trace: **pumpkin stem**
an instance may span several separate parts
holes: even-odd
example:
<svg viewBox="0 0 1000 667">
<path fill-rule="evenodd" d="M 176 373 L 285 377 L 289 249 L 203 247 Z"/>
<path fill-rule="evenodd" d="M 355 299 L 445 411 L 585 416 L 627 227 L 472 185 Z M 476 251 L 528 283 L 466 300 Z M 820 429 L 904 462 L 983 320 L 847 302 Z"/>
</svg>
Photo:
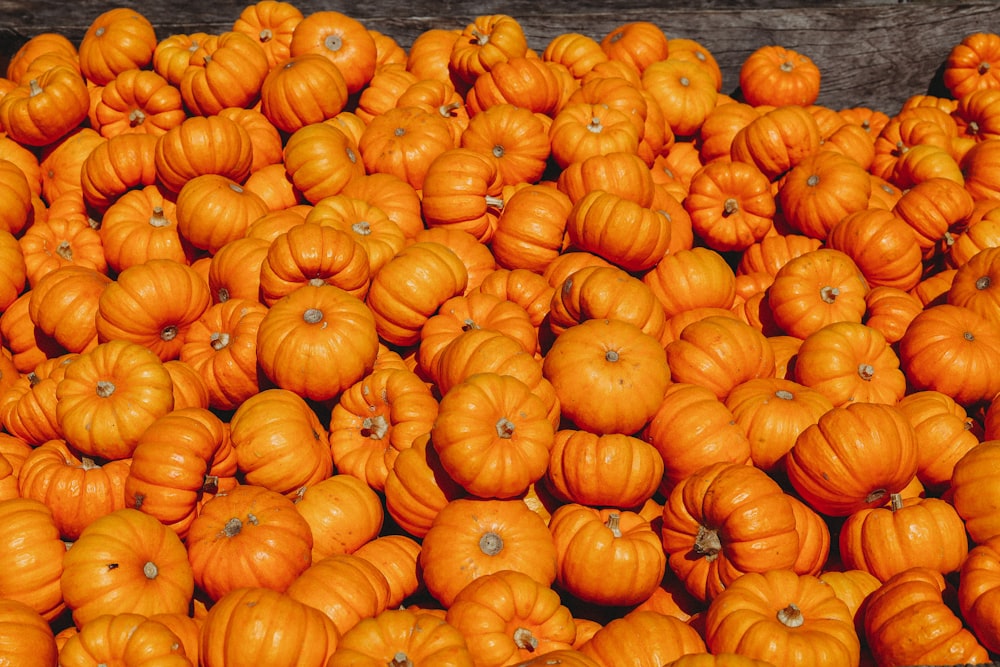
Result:
<svg viewBox="0 0 1000 667">
<path fill-rule="evenodd" d="M 777 612 L 777 619 L 783 624 L 788 627 L 795 628 L 800 627 L 804 622 L 804 617 L 800 609 L 794 603 L 790 603 L 785 607 Z"/>
<path fill-rule="evenodd" d="M 228 301 L 230 298 L 230 293 L 227 287 L 220 287 L 217 293 L 218 298 L 220 303 Z"/>
<path fill-rule="evenodd" d="M 784 72 L 790 72 L 794 70 L 794 66 L 792 62 L 785 60 L 780 64 L 779 68 Z"/>
<path fill-rule="evenodd" d="M 794 400 L 794 394 L 787 390 L 781 389 L 776 391 L 774 395 L 778 398 L 784 400 Z"/>
<path fill-rule="evenodd" d="M 866 381 L 870 381 L 873 379 L 875 370 L 871 364 L 863 363 L 858 365 L 858 374 L 862 380 Z"/>
<path fill-rule="evenodd" d="M 320 309 L 314 308 L 308 308 L 303 314 L 303 318 L 306 323 L 311 324 L 315 324 L 320 322 L 323 318 L 323 313 Z"/>
<path fill-rule="evenodd" d="M 700 525 L 696 537 L 694 547 L 695 553 L 704 556 L 710 562 L 716 558 L 722 549 L 722 544 L 717 531 Z"/>
<path fill-rule="evenodd" d="M 56 254 L 63 259 L 71 262 L 73 259 L 73 254 L 71 244 L 67 241 L 64 240 L 58 244 L 56 250 Z"/>
<path fill-rule="evenodd" d="M 499 197 L 487 195 L 485 199 L 487 206 L 502 210 L 504 206 L 504 201 L 502 197 Z"/>
<path fill-rule="evenodd" d="M 327 283 L 324 279 L 318 277 L 314 277 L 307 281 L 308 285 L 316 287 L 320 287 Z"/>
<path fill-rule="evenodd" d="M 891 493 L 890 496 L 890 509 L 895 512 L 903 508 L 903 499 L 900 493 Z"/>
<path fill-rule="evenodd" d="M 609 513 L 608 519 L 605 523 L 605 525 L 612 533 L 615 538 L 623 537 L 620 528 L 620 513 L 616 512 Z"/>
<path fill-rule="evenodd" d="M 387 667 L 414 667 L 413 663 L 404 652 L 397 652 L 389 663 L 387 663 Z"/>
<path fill-rule="evenodd" d="M 991 68 L 991 64 L 987 61 L 983 61 L 978 66 L 977 70 L 980 75 L 984 75 L 988 73 Z"/>
<path fill-rule="evenodd" d="M 170 221 L 164 214 L 164 209 L 160 206 L 156 206 L 152 209 L 152 213 L 148 221 L 149 225 L 155 228 L 161 228 L 169 226 Z"/>
<path fill-rule="evenodd" d="M 216 475 L 207 475 L 204 478 L 203 484 L 201 490 L 206 493 L 213 494 L 218 492 L 219 484 L 219 477 Z"/>
<path fill-rule="evenodd" d="M 149 561 L 144 564 L 143 568 L 143 572 L 145 576 L 149 579 L 155 579 L 158 575 L 158 569 L 155 563 Z"/>
<path fill-rule="evenodd" d="M 481 328 L 475 321 L 470 318 L 466 318 L 462 324 L 462 331 L 477 330 Z"/>
<path fill-rule="evenodd" d="M 101 468 L 92 458 L 88 457 L 83 457 L 81 460 L 81 465 L 80 467 L 84 470 L 91 470 Z"/>
<path fill-rule="evenodd" d="M 610 362 L 615 362 L 619 361 L 619 354 L 614 350 L 608 350 L 605 355 L 606 360 Z"/>
<path fill-rule="evenodd" d="M 986 275 L 976 279 L 975 286 L 977 290 L 983 290 L 988 289 L 991 285 L 991 280 L 990 276 Z"/>
<path fill-rule="evenodd" d="M 497 159 L 502 158 L 505 154 L 505 150 L 503 146 L 498 144 L 492 148 L 492 153 Z"/>
<path fill-rule="evenodd" d="M 866 496 L 864 500 L 865 504 L 870 504 L 874 503 L 883 499 L 887 493 L 886 489 L 881 488 L 872 491 Z"/>
<path fill-rule="evenodd" d="M 113 382 L 105 380 L 99 380 L 96 385 L 96 392 L 99 397 L 104 398 L 110 397 L 114 392 L 116 387 Z"/>
<path fill-rule="evenodd" d="M 458 110 L 461 106 L 461 104 L 457 102 L 452 102 L 452 103 L 440 105 L 438 109 L 439 114 L 443 116 L 448 118 L 453 117 Z"/>
<path fill-rule="evenodd" d="M 331 51 L 339 51 L 343 45 L 343 40 L 339 35 L 333 34 L 325 36 L 324 43 L 324 47 Z"/>
<path fill-rule="evenodd" d="M 353 223 L 351 227 L 352 231 L 360 235 L 366 236 L 371 234 L 372 232 L 371 224 L 367 221 L 362 220 L 357 222 Z"/>
<path fill-rule="evenodd" d="M 483 33 L 478 30 L 474 28 L 472 31 L 472 35 L 476 38 L 476 42 L 481 46 L 482 46 L 488 43 L 490 37 L 489 33 Z"/>
<path fill-rule="evenodd" d="M 601 133 L 604 129 L 602 124 L 600 118 L 596 117 L 592 117 L 590 121 L 586 127 L 587 130 L 593 133 Z"/>
<path fill-rule="evenodd" d="M 29 82 L 29 96 L 33 97 L 43 93 L 43 89 L 41 87 L 38 83 L 37 79 L 31 79 Z"/>
<path fill-rule="evenodd" d="M 836 298 L 840 293 L 838 287 L 824 286 L 820 291 L 821 298 L 825 303 L 831 304 L 835 302 Z"/>
<path fill-rule="evenodd" d="M 503 538 L 492 530 L 483 534 L 479 542 L 479 546 L 482 552 L 489 556 L 497 555 L 503 548 Z"/>
<path fill-rule="evenodd" d="M 241 520 L 237 517 L 232 517 L 225 525 L 223 529 L 223 534 L 227 537 L 234 537 L 240 533 L 243 525 Z"/>
<path fill-rule="evenodd" d="M 267 28 L 263 28 L 259 33 L 259 41 L 265 43 L 270 41 L 273 37 L 273 32 Z"/>
<path fill-rule="evenodd" d="M 533 651 L 537 649 L 539 644 L 538 639 L 534 637 L 530 630 L 519 626 L 513 633 L 513 639 L 515 644 L 519 649 Z"/>
<path fill-rule="evenodd" d="M 389 429 L 389 424 L 383 415 L 375 415 L 377 416 L 365 418 L 362 423 L 362 427 L 360 432 L 362 437 L 368 438 L 374 440 L 380 440 L 385 437 Z"/>
<path fill-rule="evenodd" d="M 495 426 L 498 437 L 505 439 L 511 439 L 515 430 L 515 424 L 505 417 L 501 417 L 497 422 Z"/>
<path fill-rule="evenodd" d="M 819 184 L 820 180 L 819 176 L 816 174 L 812 174 L 806 179 L 806 184 L 811 187 L 814 187 Z"/>
<path fill-rule="evenodd" d="M 967 341 L 972 342 L 976 339 L 973 333 L 969 331 L 965 331 L 964 333 L 963 331 L 963 338 Z"/>
<path fill-rule="evenodd" d="M 161 330 L 160 335 L 161 340 L 168 342 L 173 340 L 177 335 L 179 331 L 177 325 L 168 325 Z"/>
<path fill-rule="evenodd" d="M 129 123 L 130 127 L 136 127 L 140 125 L 145 121 L 146 117 L 145 113 L 140 109 L 133 109 L 129 114 Z"/>
<path fill-rule="evenodd" d="M 220 351 L 228 346 L 231 340 L 229 332 L 213 332 L 210 337 L 210 346 L 216 351 Z"/>
<path fill-rule="evenodd" d="M 733 214 L 739 211 L 739 203 L 734 197 L 730 197 L 725 200 L 723 208 L 723 215 L 728 216 Z"/>
</svg>

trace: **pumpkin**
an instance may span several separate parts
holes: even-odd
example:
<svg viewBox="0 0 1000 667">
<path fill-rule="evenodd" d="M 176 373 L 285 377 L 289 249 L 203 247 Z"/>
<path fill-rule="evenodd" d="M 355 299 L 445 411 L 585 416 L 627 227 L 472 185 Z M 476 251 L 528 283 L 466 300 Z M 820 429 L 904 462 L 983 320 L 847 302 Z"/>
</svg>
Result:
<svg viewBox="0 0 1000 667">
<path fill-rule="evenodd" d="M 618 320 L 586 320 L 568 329 L 555 340 L 543 362 L 543 374 L 552 383 L 560 402 L 563 415 L 585 430 L 631 434 L 642 428 L 658 407 L 671 376 L 663 349 L 656 340 L 634 325 Z"/>
<path fill-rule="evenodd" d="M 913 289 L 919 281 L 922 273 L 922 253 L 908 224 L 899 216 L 890 211 L 875 209 L 864 209 L 845 214 L 828 232 L 825 245 L 849 255 L 864 275 L 870 286 L 888 286 L 903 290 Z"/>
<path fill-rule="evenodd" d="M 997 617 L 989 612 L 989 606 L 996 599 L 998 588 L 998 567 L 1000 567 L 1000 553 L 997 549 L 1000 545 L 996 539 L 990 539 L 972 549 L 962 564 L 958 588 L 958 601 L 962 618 L 974 633 L 982 645 L 994 652 L 1000 644 L 1000 628 L 997 624 Z"/>
<path fill-rule="evenodd" d="M 775 44 L 770 44 L 758 48 L 743 60 L 739 73 L 740 93 L 747 103 L 755 106 L 770 105 L 768 106 L 796 105 L 807 106 L 815 103 L 820 91 L 821 74 L 820 70 L 810 57 L 797 51 Z"/>
<path fill-rule="evenodd" d="M 448 606 L 468 583 L 483 575 L 502 570 L 521 571 L 546 586 L 555 581 L 557 570 L 557 551 L 551 535 L 543 519 L 519 499 L 453 499 L 438 512 L 424 538 L 419 561 L 427 591 L 443 605 Z"/>
<path fill-rule="evenodd" d="M 363 199 L 340 194 L 322 199 L 308 211 L 305 218 L 306 222 L 314 222 L 347 233 L 364 249 L 368 262 L 370 274 L 374 274 L 405 246 L 406 238 L 402 229 L 380 206 Z"/>
<path fill-rule="evenodd" d="M 676 382 L 668 386 L 658 407 L 641 433 L 643 439 L 656 448 L 664 462 L 663 487 L 670 489 L 705 465 L 720 462 L 745 464 L 751 459 L 751 446 L 746 433 L 736 422 L 733 414 L 711 389 L 698 385 Z"/>
<path fill-rule="evenodd" d="M 86 82 L 79 72 L 67 67 L 53 67 L 7 92 L 0 101 L 0 122 L 11 139 L 23 145 L 40 146 L 51 144 L 65 136 L 86 118 L 90 100 Z"/>
<path fill-rule="evenodd" d="M 734 386 L 724 401 L 725 405 L 731 412 L 735 422 L 745 430 L 750 446 L 750 456 L 755 466 L 766 471 L 780 470 L 785 454 L 794 446 L 796 438 L 808 426 L 817 422 L 819 418 L 833 407 L 833 403 L 822 393 L 785 377 L 751 379 Z"/>
<path fill-rule="evenodd" d="M 989 483 L 998 465 L 1000 450 L 1000 440 L 987 440 L 972 448 L 956 462 L 951 479 L 950 494 L 950 501 L 965 522 L 966 530 L 974 543 L 982 543 L 1000 533 L 1000 528 L 994 508 L 997 502 L 996 488 Z"/>
<path fill-rule="evenodd" d="M 545 652 L 570 649 L 576 636 L 576 628 L 572 614 L 555 591 L 525 574 L 514 570 L 504 570 L 482 576 L 472 581 L 461 590 L 447 610 L 445 621 L 461 632 L 478 665 L 498 667 Z"/>
<path fill-rule="evenodd" d="M 689 60 L 669 57 L 650 64 L 642 72 L 641 78 L 642 86 L 651 96 L 663 112 L 664 118 L 673 135 L 680 137 L 690 137 L 695 135 L 707 116 L 715 106 L 718 99 L 718 91 L 714 75 L 699 64 Z"/>
<path fill-rule="evenodd" d="M 46 504 L 39 500 L 23 497 L 0 501 L 0 543 L 5 546 L 0 587 L 4 598 L 11 606 L 24 605 L 47 622 L 57 617 L 65 608 L 60 581 L 63 570 L 63 558 L 66 551 L 52 512 Z M 0 636 L 13 637 L 8 633 L 0 632 Z"/>
<path fill-rule="evenodd" d="M 5 597 L 0 603 L 0 651 L 8 659 L 26 667 L 42 667 L 58 663 L 58 650 L 52 630 L 44 618 L 35 610 L 23 602 Z"/>
<path fill-rule="evenodd" d="M 597 434 L 571 428 L 556 431 L 544 482 L 554 495 L 565 501 L 594 506 L 617 506 L 628 509 L 638 508 L 655 494 L 663 475 L 664 465 L 663 460 L 656 448 L 641 439 L 621 434 Z"/>
<path fill-rule="evenodd" d="M 751 466 L 721 462 L 704 466 L 682 480 L 672 488 L 664 506 L 661 539 L 671 568 L 693 596 L 702 601 L 712 600 L 742 574 L 791 567 L 796 561 L 800 547 L 795 515 L 791 504 L 779 486 L 762 472 Z M 747 520 L 746 516 L 768 515 L 769 520 L 762 524 Z"/>
<path fill-rule="evenodd" d="M 295 500 L 296 509 L 309 523 L 313 537 L 313 563 L 336 553 L 351 553 L 378 536 L 383 524 L 383 510 L 377 494 L 360 480 L 350 475 L 334 475 L 311 486 L 302 487 Z"/>
<path fill-rule="evenodd" d="M 194 579 L 185 548 L 178 536 L 152 516 L 130 508 L 124 508 L 97 519 L 86 527 L 64 557 L 61 587 L 66 604 L 72 611 L 74 621 L 80 628 L 104 614 L 134 613 L 146 616 L 158 613 L 185 613 L 193 595 Z"/>
<path fill-rule="evenodd" d="M 267 204 L 256 194 L 243 188 L 240 184 L 228 177 L 219 174 L 207 173 L 192 177 L 178 191 L 175 203 L 177 230 L 182 237 L 193 246 L 213 254 L 228 242 L 243 237 L 250 223 L 268 212 Z"/>
<path fill-rule="evenodd" d="M 316 413 L 302 397 L 286 388 L 268 388 L 244 400 L 230 417 L 231 437 L 239 468 L 247 484 L 263 487 L 291 498 L 295 497 L 301 487 L 310 485 L 330 476 L 333 468 L 327 433 Z"/>
<path fill-rule="evenodd" d="M 122 7 L 108 10 L 96 17 L 88 27 L 78 47 L 81 71 L 88 80 L 99 85 L 106 85 L 121 71 L 134 68 L 141 69 L 150 64 L 157 41 L 154 28 L 148 19 L 138 11 Z"/>
<path fill-rule="evenodd" d="M 966 454 L 980 444 L 975 423 L 963 408 L 947 395 L 933 390 L 911 392 L 902 398 L 897 405 L 913 424 L 918 444 L 918 465 L 917 476 L 925 485 L 935 488 L 942 488 L 950 483 L 956 463 Z"/>
<path fill-rule="evenodd" d="M 59 663 L 67 666 L 82 667 L 89 665 L 139 660 L 156 663 L 173 664 L 183 667 L 194 664 L 185 656 L 185 648 L 177 634 L 166 625 L 139 613 L 124 612 L 99 615 L 75 634 L 69 637 L 59 651 Z"/>
<path fill-rule="evenodd" d="M 308 53 L 318 53 L 335 64 L 343 75 L 348 93 L 357 93 L 370 81 L 375 72 L 377 56 L 375 40 L 360 21 L 340 12 L 331 10 L 321 10 L 310 13 L 296 24 L 289 46 L 289 53 L 293 58 Z"/>
<path fill-rule="evenodd" d="M 184 103 L 189 112 L 196 115 L 206 115 L 217 114 L 227 107 L 248 107 L 257 101 L 261 86 L 270 68 L 264 48 L 252 37 L 239 31 L 224 31 L 216 39 L 204 43 L 191 54 L 192 63 L 184 72 L 178 84 Z"/>
<path fill-rule="evenodd" d="M 530 484 L 540 479 L 545 473 L 554 436 L 554 429 L 549 419 L 547 406 L 525 383 L 512 376 L 493 373 L 477 373 L 450 388 L 441 400 L 431 432 L 431 440 L 445 471 L 469 493 L 481 497 L 509 498 L 525 492 Z"/>
<path fill-rule="evenodd" d="M 736 653 L 724 653 L 716 654 L 700 653 L 698 654 L 688 654 L 668 663 L 662 667 L 769 667 L 772 663 L 754 658 L 746 657 Z"/>
<path fill-rule="evenodd" d="M 612 508 L 598 509 L 569 502 L 555 509 L 549 522 L 549 528 L 557 551 L 558 567 L 556 580 L 559 586 L 580 600 L 594 604 L 610 606 L 622 606 L 636 604 L 648 598 L 659 585 L 666 568 L 666 558 L 658 536 L 649 521 L 635 513 Z M 591 574 L 597 570 L 605 574 L 596 578 Z"/>
<path fill-rule="evenodd" d="M 712 601 L 705 615 L 705 638 L 708 649 L 713 653 L 737 653 L 744 656 L 778 664 L 857 665 L 860 660 L 860 643 L 849 607 L 837 597 L 831 588 L 813 575 L 799 575 L 788 569 L 777 569 L 762 573 L 747 573 L 734 581 Z"/>
<path fill-rule="evenodd" d="M 284 57 L 280 62 L 273 65 L 260 85 L 260 111 L 277 129 L 291 134 L 309 124 L 322 122 L 335 116 L 346 108 L 348 94 L 347 83 L 339 67 L 320 53 L 306 52 L 295 56 Z M 317 95 L 320 90 L 324 95 Z"/>
<path fill-rule="evenodd" d="M 154 184 L 125 191 L 110 204 L 101 219 L 99 234 L 107 264 L 118 273 L 132 266 L 154 259 L 168 259 L 183 264 L 190 264 L 195 249 L 180 235 L 175 200 L 164 196 L 164 192 Z"/>
<path fill-rule="evenodd" d="M 654 338 L 661 339 L 665 330 L 666 317 L 663 309 L 652 288 L 623 270 L 612 266 L 604 267 L 593 266 L 581 268 L 566 279 L 553 295 L 548 318 L 549 326 L 555 335 L 559 335 L 569 327 L 591 319 L 615 319 L 634 324 Z"/>
<path fill-rule="evenodd" d="M 772 377 L 775 371 L 773 351 L 763 333 L 740 321 L 729 317 L 709 316 L 686 325 L 678 337 L 667 344 L 665 350 L 671 378 L 677 382 L 702 385 L 713 391 L 720 400 L 724 399 L 735 386 L 753 378 Z"/>
<path fill-rule="evenodd" d="M 388 534 L 374 538 L 358 548 L 353 554 L 374 564 L 386 578 L 389 585 L 389 596 L 386 602 L 386 608 L 396 608 L 406 599 L 418 592 L 421 586 L 418 574 L 417 561 L 420 549 L 419 543 L 405 535 Z"/>
<path fill-rule="evenodd" d="M 466 104 L 471 112 L 475 114 L 497 104 L 513 104 L 536 113 L 552 115 L 557 111 L 561 100 L 559 83 L 555 74 L 542 60 L 525 56 L 518 56 L 496 63 L 487 71 L 476 78 L 466 96 Z"/>
<path fill-rule="evenodd" d="M 7 206 L 0 218 L 0 230 L 10 234 L 20 235 L 23 230 L 33 228 L 34 212 L 32 201 L 33 194 L 25 173 L 18 165 L 9 160 L 3 159 L 0 163 L 0 173 L 4 178 L 0 196 Z M 15 262 L 14 266 L 25 263 L 23 259 L 19 262 Z M 12 277 L 18 275 L 18 271 L 14 271 Z"/>
<path fill-rule="evenodd" d="M 957 660 L 972 663 L 988 661 L 988 653 L 943 600 L 946 584 L 944 577 L 937 571 L 924 567 L 913 567 L 896 574 L 870 595 L 866 603 L 864 627 L 868 645 L 878 664 L 932 664 Z M 918 628 L 937 628 L 936 632 L 929 636 Z"/>
<path fill-rule="evenodd" d="M 934 390 L 946 394 L 962 405 L 991 400 L 1000 390 L 1000 382 L 992 372 L 992 360 L 997 358 L 1000 332 L 996 323 L 965 307 L 942 303 L 926 308 L 914 318 L 899 342 L 899 355 L 901 366 L 910 384 L 918 390 Z M 946 368 L 937 363 L 946 347 L 951 361 Z"/>
<path fill-rule="evenodd" d="M 285 591 L 289 597 L 321 611 L 332 621 L 339 633 L 343 634 L 363 619 L 375 616 L 385 610 L 389 592 L 388 581 L 374 565 L 365 559 L 348 554 L 332 554 L 315 562 L 297 576 Z"/>
<path fill-rule="evenodd" d="M 417 609 L 389 609 L 371 618 L 362 619 L 341 637 L 335 651 L 326 665 L 330 667 L 346 667 L 350 665 L 400 665 L 454 667 L 471 667 L 475 664 L 462 633 L 440 616 Z"/>
<path fill-rule="evenodd" d="M 351 474 L 378 491 L 382 489 L 396 456 L 412 445 L 415 438 L 430 430 L 437 412 L 437 405 L 423 380 L 408 369 L 386 369 L 375 369 L 342 393 L 330 416 L 330 442 L 334 463 L 339 471 Z"/>
<path fill-rule="evenodd" d="M 217 494 L 202 505 L 200 513 L 191 524 L 187 539 L 187 551 L 195 582 L 216 603 L 226 594 L 245 587 L 265 587 L 282 593 L 311 563 L 312 535 L 308 523 L 295 509 L 293 501 L 274 491 L 253 485 L 240 485 L 224 493 Z"/>
<path fill-rule="evenodd" d="M 249 174 L 253 158 L 252 144 L 249 133 L 237 121 L 224 116 L 213 115 L 209 116 L 191 116 L 155 139 L 154 154 L 154 163 L 157 180 L 171 192 L 178 193 L 187 181 L 202 174 L 215 174 L 227 177 L 238 183 L 244 182 Z"/>
<path fill-rule="evenodd" d="M 692 176 L 687 195 L 683 202 L 685 209 L 690 215 L 694 232 L 703 239 L 708 247 L 721 252 L 743 250 L 764 238 L 772 228 L 776 207 L 769 180 L 755 166 L 748 163 L 718 160 L 707 164 Z"/>
<path fill-rule="evenodd" d="M 879 507 L 862 509 L 850 515 L 839 530 L 840 557 L 848 569 L 861 569 L 869 572 L 884 582 L 896 574 L 912 567 L 924 567 L 946 574 L 957 571 L 969 551 L 962 519 L 952 505 L 938 498 L 913 498 L 904 500 L 897 494 L 892 494 L 889 508 Z"/>
<path fill-rule="evenodd" d="M 943 83 L 956 100 L 974 90 L 1000 87 L 994 64 L 1000 56 L 1000 36 L 988 31 L 976 31 L 967 35 L 949 51 L 943 70 Z"/>
<path fill-rule="evenodd" d="M 836 407 L 821 416 L 815 425 L 808 426 L 800 433 L 784 461 L 789 480 L 802 498 L 815 510 L 828 516 L 846 516 L 867 507 L 878 507 L 886 502 L 887 497 L 902 490 L 916 474 L 917 464 L 916 437 L 913 427 L 901 410 L 893 406 L 875 403 L 855 402 L 842 407 Z"/>
<path fill-rule="evenodd" d="M 219 450 L 229 446 L 229 433 L 224 423 L 210 411 L 197 407 L 175 409 L 150 424 L 137 443 L 124 487 L 126 506 L 139 510 L 156 518 L 183 538 L 196 515 L 199 502 L 206 487 L 218 481 L 209 479 L 208 472 Z"/>
<path fill-rule="evenodd" d="M 428 432 L 415 438 L 411 446 L 400 452 L 389 469 L 384 482 L 385 508 L 396 523 L 407 533 L 419 538 L 425 536 L 435 517 L 450 501 L 467 495 L 464 489 L 445 472 L 435 449 L 430 442 L 430 434 Z"/>
<path fill-rule="evenodd" d="M 675 617 L 648 610 L 630 612 L 608 622 L 579 647 L 579 651 L 600 664 L 612 667 L 624 667 L 628 665 L 639 665 L 643 667 L 658 667 L 686 654 L 705 652 L 705 643 L 694 627 Z"/>
<path fill-rule="evenodd" d="M 246 587 L 233 590 L 213 604 L 204 618 L 200 642 L 201 664 L 207 667 L 218 667 L 247 661 L 262 660 L 276 667 L 291 667 L 299 664 L 324 665 L 334 651 L 339 639 L 339 633 L 326 616 L 320 611 L 266 587 Z M 268 624 L 267 630 L 261 630 L 261 624 Z M 280 630 L 272 624 L 281 622 Z"/>
<path fill-rule="evenodd" d="M 331 226 L 319 224 L 300 224 L 292 227 L 286 232 L 277 236 L 271 243 L 260 267 L 260 298 L 266 305 L 271 306 L 300 287 L 307 285 L 315 287 L 329 285 L 340 288 L 358 299 L 364 299 L 369 287 L 371 272 L 368 254 L 353 234 Z"/>
<path fill-rule="evenodd" d="M 899 367 L 899 359 L 882 334 L 874 329 L 858 322 L 841 321 L 829 324 L 807 335 L 798 350 L 794 371 L 796 381 L 823 394 L 837 407 L 853 402 L 883 403 L 893 405 L 903 398 L 906 389 L 906 379 Z"/>
<path fill-rule="evenodd" d="M 95 127 L 103 137 L 108 137 L 125 132 L 140 132 L 160 134 L 182 122 L 186 115 L 180 92 L 163 77 L 154 71 L 135 69 L 130 69 L 121 72 L 101 89 L 100 97 L 92 113 L 97 122 Z"/>
<path fill-rule="evenodd" d="M 773 181 L 819 149 L 821 138 L 818 123 L 805 107 L 797 105 L 782 105 L 763 113 L 761 117 L 753 120 L 734 135 L 730 152 L 732 159 L 752 163 Z"/>
<path fill-rule="evenodd" d="M 82 353 L 94 348 L 99 342 L 95 322 L 100 297 L 104 289 L 113 281 L 104 274 L 84 266 L 68 265 L 54 270 L 39 281 L 31 291 L 28 304 L 28 314 L 39 330 L 50 336 L 68 351 Z"/>
<path fill-rule="evenodd" d="M 374 316 L 378 335 L 389 343 L 400 345 L 411 345 L 419 341 L 420 329 L 429 317 L 449 298 L 464 293 L 468 279 L 468 271 L 458 256 L 446 246 L 435 242 L 418 242 L 404 248 L 377 273 L 370 286 L 366 301 Z"/>
<path fill-rule="evenodd" d="M 371 371 L 377 351 L 376 325 L 371 312 L 362 301 L 339 287 L 327 284 L 322 286 L 304 285 L 270 307 L 260 322 L 257 335 L 257 355 L 260 368 L 279 387 L 291 390 L 307 399 L 324 400 L 332 398 Z"/>
<path fill-rule="evenodd" d="M 290 3 L 277 0 L 263 0 L 245 6 L 233 23 L 232 30 L 247 34 L 257 40 L 264 50 L 268 60 L 269 67 L 273 68 L 283 62 L 289 56 L 289 46 L 293 32 L 299 21 L 304 17 L 301 11 Z"/>
</svg>

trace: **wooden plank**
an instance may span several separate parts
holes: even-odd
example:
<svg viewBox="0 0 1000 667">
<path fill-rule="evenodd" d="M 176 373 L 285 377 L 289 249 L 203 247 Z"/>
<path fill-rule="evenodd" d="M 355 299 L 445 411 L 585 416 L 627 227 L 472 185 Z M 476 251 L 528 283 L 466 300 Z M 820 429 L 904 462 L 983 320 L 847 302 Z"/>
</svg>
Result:
<svg viewBox="0 0 1000 667">
<path fill-rule="evenodd" d="M 432 28 L 461 28 L 477 15 L 503 12 L 521 21 L 532 47 L 541 51 L 553 36 L 562 32 L 581 32 L 597 39 L 626 21 L 648 20 L 658 24 L 669 36 L 696 39 L 714 54 L 723 70 L 725 92 L 736 90 L 740 63 L 755 49 L 769 43 L 780 44 L 810 56 L 824 72 L 819 102 L 832 107 L 871 106 L 893 114 L 908 96 L 918 93 L 946 94 L 940 83 L 940 70 L 950 49 L 966 35 L 996 23 L 996 4 L 979 1 L 959 3 L 928 0 L 901 3 L 894 0 L 842 0 L 834 4 L 803 1 L 719 0 L 671 2 L 670 7 L 594 0 L 569 0 L 493 2 L 396 0 L 353 6 L 319 0 L 299 0 L 293 3 L 306 14 L 325 9 L 337 9 L 361 21 L 368 27 L 394 37 L 405 48 L 423 31 Z M 94 17 L 114 6 L 134 7 L 152 21 L 159 37 L 194 31 L 220 32 L 229 29 L 247 2 L 224 0 L 179 6 L 168 2 L 114 2 L 110 0 L 82 0 L 71 5 L 53 0 L 0 0 L 0 55 L 9 56 L 31 35 L 55 30 L 78 42 Z"/>
</svg>

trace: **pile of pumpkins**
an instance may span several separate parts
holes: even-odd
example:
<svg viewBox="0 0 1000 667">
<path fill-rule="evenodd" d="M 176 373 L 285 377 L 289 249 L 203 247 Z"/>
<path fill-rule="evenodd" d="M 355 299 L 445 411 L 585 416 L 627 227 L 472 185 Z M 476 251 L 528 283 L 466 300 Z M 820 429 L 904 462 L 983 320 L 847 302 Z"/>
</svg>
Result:
<svg viewBox="0 0 1000 667">
<path fill-rule="evenodd" d="M 818 106 L 821 71 L 806 54 L 765 44 L 744 61 L 736 94 L 725 94 L 718 64 L 704 46 L 643 21 L 623 24 L 605 36 L 561 33 L 536 52 L 515 17 L 485 14 L 463 28 L 426 30 L 408 48 L 336 10 L 305 14 L 287 1 L 248 4 L 227 32 L 160 36 L 139 10 L 118 8 L 99 15 L 78 44 L 55 32 L 33 36 L 10 59 L 0 96 L 0 663 L 23 666 L 378 666 L 782 667 L 986 663 L 1000 651 L 1000 237 L 1000 35 L 978 31 L 954 46 L 942 69 L 948 97 L 915 94 L 897 111 Z"/>
</svg>

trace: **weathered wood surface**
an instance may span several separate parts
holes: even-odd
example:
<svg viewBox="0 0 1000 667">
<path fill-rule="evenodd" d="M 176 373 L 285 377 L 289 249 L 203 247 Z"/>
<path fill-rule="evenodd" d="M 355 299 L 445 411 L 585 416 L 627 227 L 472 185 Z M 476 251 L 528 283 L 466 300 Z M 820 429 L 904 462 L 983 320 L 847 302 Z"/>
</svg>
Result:
<svg viewBox="0 0 1000 667">
<path fill-rule="evenodd" d="M 408 47 L 416 36 L 430 28 L 461 28 L 479 14 L 506 13 L 521 21 L 532 47 L 540 51 L 556 33 L 579 32 L 598 39 L 621 23 L 637 20 L 653 21 L 671 37 L 695 38 L 714 54 L 723 70 L 725 92 L 735 91 L 740 63 L 755 49 L 771 42 L 809 55 L 820 67 L 824 77 L 819 102 L 833 107 L 867 106 L 894 113 L 905 98 L 916 93 L 943 94 L 939 71 L 950 49 L 966 35 L 979 30 L 1000 30 L 996 2 L 962 2 L 874 0 L 807 1 L 717 0 L 642 3 L 603 0 L 524 0 L 475 2 L 452 0 L 364 3 L 347 3 L 328 0 L 300 0 L 293 2 L 305 15 L 320 10 L 340 10 Z M 52 0 L 0 0 L 0 63 L 32 35 L 53 30 L 78 41 L 96 15 L 115 6 L 130 6 L 142 12 L 155 26 L 159 37 L 194 31 L 220 32 L 228 29 L 247 3 L 239 0 L 209 0 L 196 3 L 87 0 L 71 3 Z"/>
</svg>

